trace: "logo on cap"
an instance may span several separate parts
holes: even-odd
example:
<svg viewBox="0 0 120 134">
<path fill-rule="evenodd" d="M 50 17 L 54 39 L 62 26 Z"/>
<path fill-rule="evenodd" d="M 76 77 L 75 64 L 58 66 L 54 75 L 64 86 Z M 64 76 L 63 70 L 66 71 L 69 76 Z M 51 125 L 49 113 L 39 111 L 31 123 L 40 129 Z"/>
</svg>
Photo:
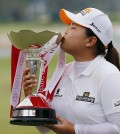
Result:
<svg viewBox="0 0 120 134">
<path fill-rule="evenodd" d="M 90 25 L 94 27 L 97 31 L 98 33 L 102 33 L 101 32 L 97 26 L 92 22 Z"/>
<path fill-rule="evenodd" d="M 91 9 L 89 8 L 87 8 L 83 10 L 82 9 L 81 13 L 84 17 L 85 15 L 90 13 L 91 11 Z"/>
</svg>

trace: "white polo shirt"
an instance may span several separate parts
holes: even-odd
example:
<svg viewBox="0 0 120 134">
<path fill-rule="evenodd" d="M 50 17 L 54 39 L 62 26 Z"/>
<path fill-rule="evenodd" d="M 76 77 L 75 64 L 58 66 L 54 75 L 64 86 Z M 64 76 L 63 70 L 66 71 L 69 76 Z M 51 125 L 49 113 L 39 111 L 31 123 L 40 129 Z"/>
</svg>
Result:
<svg viewBox="0 0 120 134">
<path fill-rule="evenodd" d="M 57 114 L 58 114 L 62 117 L 70 121 L 74 124 L 95 124 L 108 122 L 107 121 L 106 115 L 118 112 L 120 112 L 120 73 L 118 69 L 113 65 L 105 60 L 103 56 L 97 56 L 94 60 L 90 62 L 88 66 L 80 73 L 78 72 L 77 76 L 74 76 L 76 70 L 74 70 L 74 66 L 75 62 L 73 62 L 67 65 L 63 74 L 62 78 L 57 87 L 52 101 L 51 103 L 51 107 L 55 109 Z"/>
</svg>

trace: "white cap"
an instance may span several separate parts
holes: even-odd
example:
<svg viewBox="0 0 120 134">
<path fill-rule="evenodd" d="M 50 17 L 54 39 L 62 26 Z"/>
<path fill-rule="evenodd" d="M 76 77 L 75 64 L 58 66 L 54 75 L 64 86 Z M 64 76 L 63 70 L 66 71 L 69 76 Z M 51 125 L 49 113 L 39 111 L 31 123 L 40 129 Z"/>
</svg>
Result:
<svg viewBox="0 0 120 134">
<path fill-rule="evenodd" d="M 87 28 L 90 28 L 101 41 L 104 45 L 107 45 L 112 41 L 113 37 L 113 29 L 112 24 L 110 20 L 106 14 L 105 14 L 101 11 L 97 9 L 93 8 L 87 8 L 83 10 L 80 13 L 76 14 L 74 14 L 64 9 L 61 9 L 60 12 L 60 19 L 65 23 L 70 26 L 71 22 L 74 22 L 78 24 Z"/>
</svg>

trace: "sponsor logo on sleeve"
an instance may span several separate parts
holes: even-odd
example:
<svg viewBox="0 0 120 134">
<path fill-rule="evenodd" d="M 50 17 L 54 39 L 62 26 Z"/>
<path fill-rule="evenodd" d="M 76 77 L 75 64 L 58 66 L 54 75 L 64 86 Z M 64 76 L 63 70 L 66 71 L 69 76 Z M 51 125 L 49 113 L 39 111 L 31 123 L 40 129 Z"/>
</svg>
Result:
<svg viewBox="0 0 120 134">
<path fill-rule="evenodd" d="M 116 99 L 114 99 L 112 100 L 112 104 L 114 108 L 116 107 L 120 107 L 120 98 Z"/>
</svg>

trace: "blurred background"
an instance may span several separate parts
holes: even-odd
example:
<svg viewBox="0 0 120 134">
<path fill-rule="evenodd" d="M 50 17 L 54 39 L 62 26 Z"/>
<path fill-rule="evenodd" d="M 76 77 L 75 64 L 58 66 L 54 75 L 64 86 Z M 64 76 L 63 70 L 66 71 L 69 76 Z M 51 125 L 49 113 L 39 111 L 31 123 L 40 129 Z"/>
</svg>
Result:
<svg viewBox="0 0 120 134">
<path fill-rule="evenodd" d="M 114 31 L 114 37 L 113 41 L 114 45 L 120 53 L 120 9 L 119 4 L 120 6 L 120 0 L 66 0 L 0 0 L 0 133 L 11 134 L 38 134 L 39 132 L 33 127 L 18 126 L 10 125 L 9 122 L 10 101 L 11 89 L 11 71 L 10 73 L 11 65 L 11 60 L 10 62 L 11 54 L 11 44 L 8 39 L 7 34 L 11 31 L 16 31 L 16 32 L 23 29 L 28 29 L 32 30 L 36 32 L 39 32 L 43 30 L 49 30 L 57 32 L 63 32 L 66 27 L 66 25 L 62 24 L 59 18 L 59 12 L 61 8 L 64 8 L 72 12 L 76 13 L 83 9 L 87 7 L 94 7 L 99 9 L 108 14 L 111 20 L 112 20 Z M 49 73 L 48 77 L 50 78 L 53 71 L 54 71 L 56 60 L 57 62 L 57 56 L 55 56 L 52 61 L 50 65 Z M 67 62 L 69 62 L 74 59 L 69 56 L 67 56 Z M 53 134 L 53 132 L 49 133 Z"/>
</svg>

